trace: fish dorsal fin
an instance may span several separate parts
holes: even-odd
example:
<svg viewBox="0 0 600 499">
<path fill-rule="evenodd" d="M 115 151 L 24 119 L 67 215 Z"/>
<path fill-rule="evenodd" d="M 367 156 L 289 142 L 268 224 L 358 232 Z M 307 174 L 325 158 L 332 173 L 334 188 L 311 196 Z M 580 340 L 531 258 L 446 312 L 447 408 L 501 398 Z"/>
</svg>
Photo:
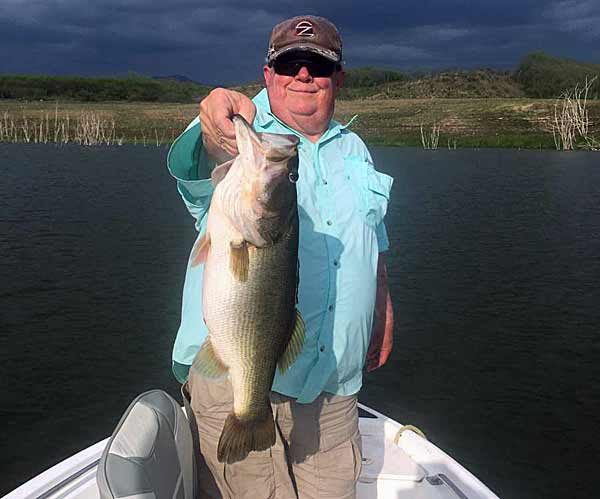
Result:
<svg viewBox="0 0 600 499">
<path fill-rule="evenodd" d="M 218 357 L 212 344 L 209 335 L 206 339 L 195 357 L 191 368 L 197 373 L 206 378 L 220 378 L 226 376 L 228 372 L 227 368 Z"/>
<path fill-rule="evenodd" d="M 262 149 L 261 140 L 258 134 L 254 131 L 249 123 L 240 115 L 234 115 L 232 119 L 234 124 L 237 146 L 240 156 L 248 158 L 254 163 L 262 154 Z"/>
<path fill-rule="evenodd" d="M 295 317 L 292 334 L 286 348 L 278 361 L 278 365 L 280 373 L 284 373 L 294 362 L 302 349 L 305 337 L 305 325 L 300 313 L 296 308 L 295 313 Z"/>
<path fill-rule="evenodd" d="M 225 177 L 229 171 L 235 160 L 230 160 L 226 162 L 216 166 L 213 170 L 211 174 L 211 178 L 214 186 L 216 187 Z"/>
</svg>

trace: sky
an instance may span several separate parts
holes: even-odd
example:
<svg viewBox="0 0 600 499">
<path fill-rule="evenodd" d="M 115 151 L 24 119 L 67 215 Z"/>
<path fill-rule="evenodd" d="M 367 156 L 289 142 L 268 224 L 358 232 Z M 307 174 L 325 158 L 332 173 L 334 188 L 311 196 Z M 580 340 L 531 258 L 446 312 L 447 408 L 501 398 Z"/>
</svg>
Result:
<svg viewBox="0 0 600 499">
<path fill-rule="evenodd" d="M 0 74 L 16 73 L 66 75 L 123 75 L 132 72 L 152 76 L 181 74 L 201 83 L 230 85 L 260 79 L 271 29 L 277 22 L 296 15 L 313 14 L 326 17 L 335 23 L 342 35 L 346 67 L 374 66 L 402 70 L 472 68 L 514 69 L 526 54 L 540 50 L 552 55 L 600 64 L 600 0 L 441 0 L 293 1 L 289 0 L 267 1 L 221 0 L 0 0 Z"/>
</svg>

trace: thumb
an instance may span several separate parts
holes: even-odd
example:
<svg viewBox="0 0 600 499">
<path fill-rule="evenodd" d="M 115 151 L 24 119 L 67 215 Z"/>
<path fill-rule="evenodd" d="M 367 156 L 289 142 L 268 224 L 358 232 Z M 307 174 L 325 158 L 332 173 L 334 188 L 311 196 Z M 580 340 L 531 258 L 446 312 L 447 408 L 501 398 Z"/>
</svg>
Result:
<svg viewBox="0 0 600 499">
<path fill-rule="evenodd" d="M 250 99 L 241 93 L 221 88 L 217 88 L 211 91 L 209 95 L 201 101 L 199 115 L 203 137 L 203 142 L 209 155 L 220 162 L 225 161 L 238 154 L 234 126 L 232 122 L 232 115 L 239 114 L 244 117 L 249 123 L 253 122 L 256 112 L 256 108 Z"/>
<path fill-rule="evenodd" d="M 256 112 L 256 108 L 253 102 L 245 95 L 235 91 L 227 90 L 224 95 L 225 100 L 219 113 L 215 113 L 214 123 L 217 130 L 219 130 L 222 137 L 220 140 L 220 148 L 233 158 L 239 153 L 236 140 L 235 129 L 232 120 L 233 115 L 239 114 L 252 126 Z"/>
<path fill-rule="evenodd" d="M 256 108 L 253 102 L 246 96 L 238 92 L 232 92 L 231 96 L 232 98 L 232 107 L 234 110 L 234 114 L 238 114 L 242 116 L 251 126 L 253 122 L 256 114 Z"/>
</svg>

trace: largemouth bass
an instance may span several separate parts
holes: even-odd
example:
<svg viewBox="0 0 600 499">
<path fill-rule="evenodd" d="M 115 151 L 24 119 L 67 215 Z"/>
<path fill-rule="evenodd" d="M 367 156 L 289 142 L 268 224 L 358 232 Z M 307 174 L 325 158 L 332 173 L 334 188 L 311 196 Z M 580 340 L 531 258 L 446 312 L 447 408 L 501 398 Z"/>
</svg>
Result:
<svg viewBox="0 0 600 499">
<path fill-rule="evenodd" d="M 250 451 L 266 450 L 275 443 L 275 429 L 269 396 L 277 365 L 283 372 L 294 362 L 304 343 L 304 324 L 296 308 L 298 277 L 298 216 L 295 184 L 298 178 L 297 136 L 291 135 L 256 133 L 242 117 L 236 115 L 233 119 L 239 153 L 235 159 L 216 167 L 211 176 L 215 187 L 209 211 L 206 234 L 195 245 L 192 255 L 192 266 L 205 261 L 203 288 L 203 313 L 209 334 L 194 360 L 192 369 L 206 377 L 220 377 L 229 373 L 233 390 L 233 412 L 227 417 L 219 440 L 217 457 L 220 462 L 232 463 L 244 459 Z"/>
</svg>

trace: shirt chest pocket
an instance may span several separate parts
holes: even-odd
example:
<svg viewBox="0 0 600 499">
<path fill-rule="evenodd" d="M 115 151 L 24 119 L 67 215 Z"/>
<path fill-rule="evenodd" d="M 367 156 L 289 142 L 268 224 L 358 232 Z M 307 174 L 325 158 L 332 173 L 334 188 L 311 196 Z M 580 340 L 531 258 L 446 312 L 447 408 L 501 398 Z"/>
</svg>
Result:
<svg viewBox="0 0 600 499">
<path fill-rule="evenodd" d="M 375 170 L 372 164 L 362 158 L 354 157 L 348 157 L 344 159 L 344 166 L 346 178 L 351 184 L 356 210 L 368 225 L 377 226 L 382 221 L 386 213 L 390 195 L 390 191 L 393 183 L 393 178 Z"/>
</svg>

